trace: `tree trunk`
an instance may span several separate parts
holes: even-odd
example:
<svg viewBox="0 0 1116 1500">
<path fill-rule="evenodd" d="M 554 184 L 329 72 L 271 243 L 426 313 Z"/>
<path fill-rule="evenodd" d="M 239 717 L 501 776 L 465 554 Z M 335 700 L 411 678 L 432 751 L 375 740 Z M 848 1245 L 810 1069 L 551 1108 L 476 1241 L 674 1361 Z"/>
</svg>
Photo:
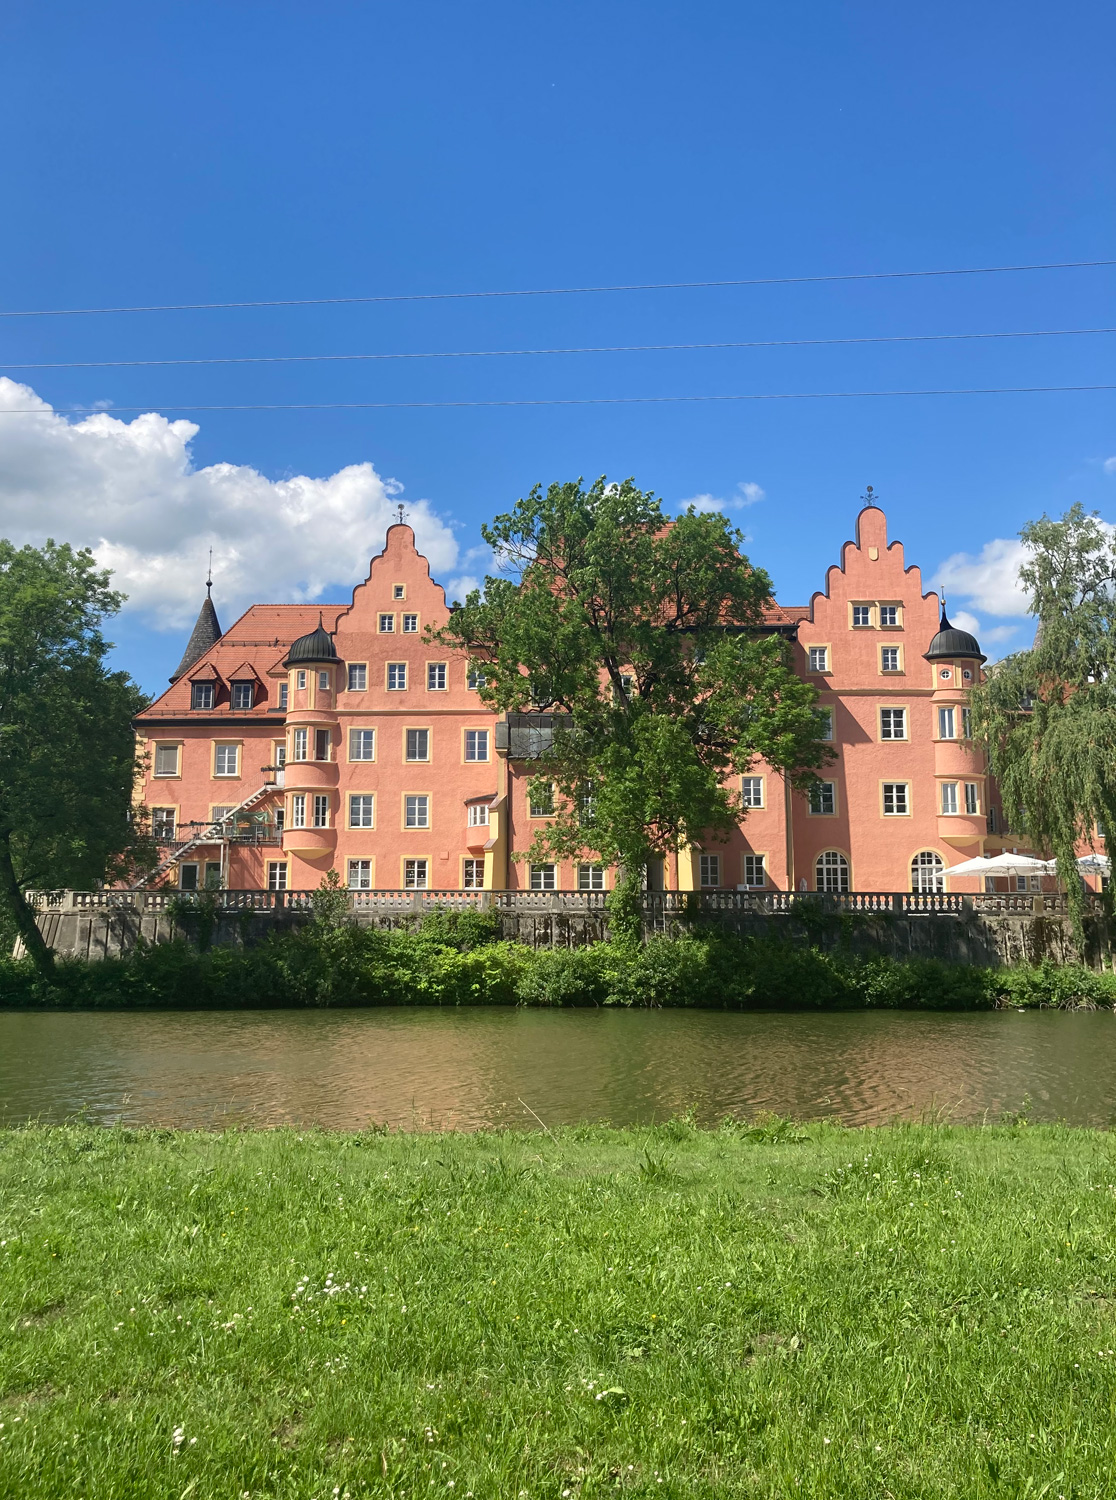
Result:
<svg viewBox="0 0 1116 1500">
<path fill-rule="evenodd" d="M 8 832 L 1 832 L 0 837 L 0 902 L 10 911 L 25 948 L 40 975 L 48 979 L 54 974 L 54 958 L 37 925 L 34 914 L 28 903 L 16 877 L 11 855 Z"/>
</svg>

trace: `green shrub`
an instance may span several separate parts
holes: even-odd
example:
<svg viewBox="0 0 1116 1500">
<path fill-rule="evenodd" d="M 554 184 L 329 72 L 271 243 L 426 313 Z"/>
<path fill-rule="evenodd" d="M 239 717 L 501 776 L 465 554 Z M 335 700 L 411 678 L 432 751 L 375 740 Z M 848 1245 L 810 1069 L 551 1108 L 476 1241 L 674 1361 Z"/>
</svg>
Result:
<svg viewBox="0 0 1116 1500">
<path fill-rule="evenodd" d="M 1029 1006 L 1116 1006 L 1116 975 L 1051 964 L 990 970 L 926 960 L 855 956 L 772 939 L 740 938 L 710 928 L 676 939 L 658 936 L 642 944 L 602 943 L 583 948 L 537 950 L 501 939 L 495 914 L 440 908 L 426 914 L 416 928 L 388 930 L 320 920 L 291 926 L 250 947 L 207 948 L 181 940 L 157 946 L 141 944 L 127 957 L 94 962 L 59 960 L 52 981 L 40 980 L 29 961 L 0 959 L 0 1005 L 9 1008 L 168 1009 L 406 1005 L 470 1005 L 695 1007 L 729 1009 L 799 1009 L 876 1008 L 973 1009 L 1006 1004 Z"/>
<path fill-rule="evenodd" d="M 520 1004 L 540 1007 L 601 1005 L 609 999 L 609 985 L 602 963 L 604 944 L 591 947 L 563 949 L 524 950 L 528 959 L 523 963 L 516 987 L 516 998 Z"/>
</svg>

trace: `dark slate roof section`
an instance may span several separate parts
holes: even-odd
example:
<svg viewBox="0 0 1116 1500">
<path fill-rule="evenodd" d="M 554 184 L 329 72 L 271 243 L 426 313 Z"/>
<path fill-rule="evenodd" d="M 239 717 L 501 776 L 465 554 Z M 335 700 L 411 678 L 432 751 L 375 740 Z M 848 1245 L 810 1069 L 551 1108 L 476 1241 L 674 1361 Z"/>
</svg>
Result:
<svg viewBox="0 0 1116 1500">
<path fill-rule="evenodd" d="M 924 659 L 930 661 L 956 659 L 975 659 L 982 663 L 988 659 L 981 652 L 976 638 L 968 632 L 952 627 L 943 609 L 938 632 L 932 640 Z"/>
<path fill-rule="evenodd" d="M 314 631 L 295 640 L 291 646 L 284 663 L 287 666 L 302 663 L 336 662 L 338 659 L 331 634 L 324 628 L 323 620 L 320 612 L 318 625 Z"/>
<path fill-rule="evenodd" d="M 207 587 L 207 596 L 201 607 L 198 617 L 179 665 L 169 680 L 172 684 L 217 643 L 222 634 L 215 608 Z"/>
</svg>

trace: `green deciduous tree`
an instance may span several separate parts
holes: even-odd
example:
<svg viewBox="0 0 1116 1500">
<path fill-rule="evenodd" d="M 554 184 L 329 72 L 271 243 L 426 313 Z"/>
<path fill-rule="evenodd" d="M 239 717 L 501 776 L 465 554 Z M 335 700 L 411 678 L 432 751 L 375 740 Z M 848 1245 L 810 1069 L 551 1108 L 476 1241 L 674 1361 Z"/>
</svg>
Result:
<svg viewBox="0 0 1116 1500">
<path fill-rule="evenodd" d="M 974 735 L 984 744 L 991 770 L 999 783 L 1008 824 L 1026 834 L 1038 848 L 1054 852 L 1063 871 L 1072 871 L 1076 845 L 1092 842 L 1097 823 L 1116 830 L 1116 545 L 1111 529 L 1076 504 L 1059 521 L 1045 516 L 1023 528 L 1020 535 L 1029 553 L 1019 575 L 1038 623 L 1033 648 L 1010 655 L 994 667 L 972 697 Z M 1072 912 L 1079 932 L 1085 908 L 1082 884 L 1071 875 L 1066 880 Z"/>
<path fill-rule="evenodd" d="M 821 740 L 814 691 L 794 674 L 789 643 L 764 628 L 764 609 L 771 601 L 771 581 L 739 552 L 743 539 L 721 515 L 688 511 L 671 523 L 653 494 L 641 492 L 631 480 L 611 486 L 602 477 L 586 490 L 579 481 L 537 489 L 483 529 L 505 576 L 489 577 L 439 633 L 442 643 L 465 650 L 486 678 L 481 697 L 502 711 L 548 711 L 558 716 L 552 742 L 540 757 L 534 789 L 556 788 L 554 817 L 535 834 L 531 856 L 593 855 L 623 871 L 620 902 L 629 909 L 648 859 L 729 834 L 746 811 L 726 777 L 747 771 L 759 757 L 803 787 L 831 754 Z"/>
<path fill-rule="evenodd" d="M 90 553 L 49 542 L 41 550 L 0 540 L 0 907 L 42 971 L 51 969 L 51 956 L 37 928 L 25 894 L 29 888 L 84 886 L 118 873 L 129 860 L 149 853 L 132 805 L 136 773 L 135 741 L 130 720 L 146 701 L 125 674 L 106 670 L 101 623 L 120 608 L 121 596 L 109 588 L 109 574 L 98 570 Z"/>
</svg>

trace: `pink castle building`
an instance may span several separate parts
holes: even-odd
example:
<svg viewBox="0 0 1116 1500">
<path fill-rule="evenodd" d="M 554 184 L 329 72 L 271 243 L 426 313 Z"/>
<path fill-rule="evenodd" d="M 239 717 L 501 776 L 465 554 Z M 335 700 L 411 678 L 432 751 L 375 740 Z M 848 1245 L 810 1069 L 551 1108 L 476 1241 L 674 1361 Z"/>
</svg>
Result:
<svg viewBox="0 0 1116 1500">
<path fill-rule="evenodd" d="M 351 889 L 608 889 L 613 875 L 590 861 L 532 864 L 522 859 L 547 808 L 532 804 L 527 788 L 551 725 L 546 715 L 498 716 L 481 702 L 466 658 L 431 647 L 423 633 L 450 617 L 444 589 L 433 580 L 408 525 L 396 524 L 348 606 L 254 605 L 223 633 L 208 593 L 172 684 L 135 722 L 145 769 L 142 791 L 162 853 L 160 877 L 184 888 L 309 889 L 333 868 Z M 969 737 L 967 698 L 985 659 L 971 634 L 952 628 L 898 542 L 888 542 L 884 511 L 869 504 L 809 606 L 772 606 L 767 626 L 791 639 L 799 672 L 816 686 L 836 756 L 810 797 L 790 792 L 779 774 L 758 762 L 742 781 L 747 814 L 729 841 L 685 850 L 648 876 L 665 888 L 854 891 L 945 890 L 951 865 L 1005 848 L 997 794 Z M 976 890 L 972 878 L 948 888 Z"/>
</svg>

